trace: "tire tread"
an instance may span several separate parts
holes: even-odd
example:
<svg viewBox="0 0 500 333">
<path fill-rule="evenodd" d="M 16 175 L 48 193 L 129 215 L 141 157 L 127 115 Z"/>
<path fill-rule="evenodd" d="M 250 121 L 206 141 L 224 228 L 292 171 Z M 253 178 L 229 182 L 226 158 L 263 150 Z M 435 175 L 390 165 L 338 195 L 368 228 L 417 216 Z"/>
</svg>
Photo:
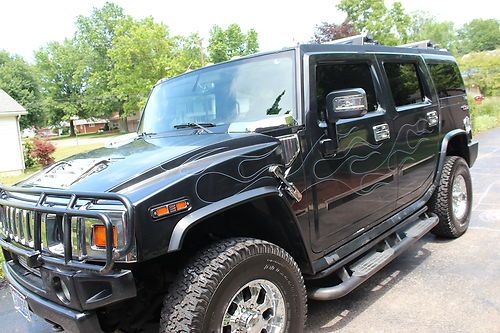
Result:
<svg viewBox="0 0 500 333">
<path fill-rule="evenodd" d="M 280 257 L 285 260 L 302 287 L 301 292 L 304 305 L 304 323 L 307 315 L 306 302 L 307 298 L 302 275 L 297 265 L 291 256 L 284 249 L 266 241 L 249 238 L 231 238 L 214 243 L 194 256 L 190 263 L 183 269 L 170 287 L 164 300 L 160 323 L 160 332 L 197 332 L 197 328 L 203 327 L 205 309 L 208 308 L 211 297 L 224 277 L 240 262 L 252 256 L 263 254 L 272 254 Z"/>
</svg>

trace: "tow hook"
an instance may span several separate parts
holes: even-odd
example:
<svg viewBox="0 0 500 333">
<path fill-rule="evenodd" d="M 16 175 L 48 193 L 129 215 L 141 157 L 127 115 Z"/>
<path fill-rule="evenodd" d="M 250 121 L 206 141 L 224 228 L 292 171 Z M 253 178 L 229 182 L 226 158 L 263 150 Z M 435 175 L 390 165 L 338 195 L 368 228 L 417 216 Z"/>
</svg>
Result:
<svg viewBox="0 0 500 333">
<path fill-rule="evenodd" d="M 277 178 L 281 181 L 281 183 L 280 187 L 286 191 L 290 196 L 298 202 L 300 202 L 302 198 L 302 194 L 301 193 L 295 185 L 287 180 L 283 174 L 279 166 L 278 165 L 274 165 L 269 168 L 269 172 L 271 173 Z"/>
</svg>

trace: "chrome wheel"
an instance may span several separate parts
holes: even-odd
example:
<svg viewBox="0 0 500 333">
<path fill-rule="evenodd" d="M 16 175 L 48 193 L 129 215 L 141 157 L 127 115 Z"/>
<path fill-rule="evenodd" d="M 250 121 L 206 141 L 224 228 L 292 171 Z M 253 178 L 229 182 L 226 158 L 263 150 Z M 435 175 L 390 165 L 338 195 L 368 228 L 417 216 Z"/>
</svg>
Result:
<svg viewBox="0 0 500 333">
<path fill-rule="evenodd" d="M 453 214 L 455 215 L 456 219 L 461 220 L 465 215 L 467 211 L 468 201 L 468 196 L 466 182 L 463 176 L 459 174 L 460 175 L 456 175 L 453 181 L 452 192 L 452 204 Z"/>
<path fill-rule="evenodd" d="M 286 313 L 283 294 L 275 284 L 267 280 L 259 279 L 248 283 L 235 294 L 224 313 L 221 333 L 279 333 L 284 332 L 286 321 Z"/>
</svg>

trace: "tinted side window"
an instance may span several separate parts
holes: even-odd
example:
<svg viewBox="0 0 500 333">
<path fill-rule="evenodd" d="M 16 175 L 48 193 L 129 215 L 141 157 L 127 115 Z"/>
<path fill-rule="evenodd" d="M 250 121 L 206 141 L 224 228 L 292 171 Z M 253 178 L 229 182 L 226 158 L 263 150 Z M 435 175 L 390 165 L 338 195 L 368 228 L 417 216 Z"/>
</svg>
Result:
<svg viewBox="0 0 500 333">
<path fill-rule="evenodd" d="M 401 106 L 419 103 L 423 101 L 423 96 L 421 86 L 418 75 L 416 64 L 410 63 L 385 63 L 384 66 L 389 82 L 394 100 L 396 106 Z"/>
<path fill-rule="evenodd" d="M 317 104 L 319 112 L 324 113 L 325 109 L 326 96 L 333 91 L 354 88 L 361 88 L 365 90 L 367 98 L 368 111 L 373 111 L 377 109 L 377 101 L 374 88 L 372 75 L 370 67 L 367 63 L 358 63 L 354 64 L 319 64 L 316 68 L 316 72 Z"/>
<path fill-rule="evenodd" d="M 465 94 L 465 90 L 462 78 L 457 65 L 450 63 L 448 64 L 442 63 L 440 64 L 428 64 L 431 74 L 433 80 L 437 91 L 440 98 L 453 96 Z"/>
</svg>

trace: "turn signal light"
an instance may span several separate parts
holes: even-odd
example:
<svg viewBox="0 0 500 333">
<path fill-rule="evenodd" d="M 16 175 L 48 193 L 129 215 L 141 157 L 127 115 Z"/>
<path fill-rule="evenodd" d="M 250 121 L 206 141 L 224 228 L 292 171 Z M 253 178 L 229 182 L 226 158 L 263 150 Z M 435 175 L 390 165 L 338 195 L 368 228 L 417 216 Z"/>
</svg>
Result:
<svg viewBox="0 0 500 333">
<path fill-rule="evenodd" d="M 151 216 L 154 218 L 158 218 L 163 217 L 170 215 L 187 210 L 190 206 L 189 201 L 184 199 L 185 200 L 181 200 L 171 203 L 167 204 L 150 209 Z"/>
<path fill-rule="evenodd" d="M 106 229 L 104 225 L 93 225 L 92 228 L 92 241 L 94 246 L 103 248 L 106 247 Z M 113 245 L 116 249 L 117 245 L 117 234 L 116 229 L 117 228 L 113 227 Z"/>
</svg>

